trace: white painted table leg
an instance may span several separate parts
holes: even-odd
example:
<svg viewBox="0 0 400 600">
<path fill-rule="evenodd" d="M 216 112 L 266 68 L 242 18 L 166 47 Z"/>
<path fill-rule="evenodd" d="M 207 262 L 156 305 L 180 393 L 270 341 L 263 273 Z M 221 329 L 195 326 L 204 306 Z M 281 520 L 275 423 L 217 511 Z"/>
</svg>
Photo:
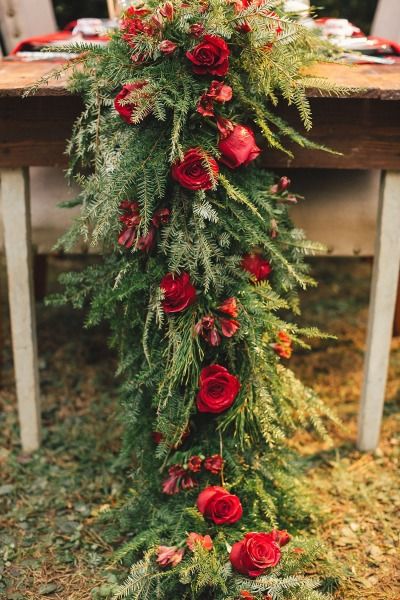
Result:
<svg viewBox="0 0 400 600">
<path fill-rule="evenodd" d="M 1 169 L 2 209 L 7 266 L 14 366 L 17 394 L 22 446 L 24 451 L 29 452 L 36 450 L 40 444 L 40 408 L 35 309 L 34 301 L 31 250 L 30 202 L 29 189 L 29 169 L 20 168 L 16 169 Z"/>
<path fill-rule="evenodd" d="M 373 450 L 378 446 L 382 419 L 389 361 L 390 349 L 400 261 L 400 172 L 388 172 L 382 174 L 382 186 L 379 207 L 378 222 L 372 283 L 364 375 L 358 429 L 358 446 L 360 450 L 367 451 Z"/>
</svg>

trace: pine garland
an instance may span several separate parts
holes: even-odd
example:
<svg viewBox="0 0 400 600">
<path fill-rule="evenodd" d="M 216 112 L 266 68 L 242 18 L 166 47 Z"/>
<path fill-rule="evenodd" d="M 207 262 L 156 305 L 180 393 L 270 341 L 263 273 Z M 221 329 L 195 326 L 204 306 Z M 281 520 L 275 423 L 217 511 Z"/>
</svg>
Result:
<svg viewBox="0 0 400 600">
<path fill-rule="evenodd" d="M 325 574 L 320 545 L 304 535 L 311 522 L 308 501 L 298 479 L 298 461 L 286 442 L 298 428 L 311 428 L 325 438 L 327 418 L 335 420 L 312 391 L 304 387 L 285 365 L 295 346 L 308 347 L 305 338 L 319 335 L 315 329 L 301 329 L 286 315 L 298 312 L 298 289 L 314 285 L 303 257 L 318 250 L 290 221 L 287 206 L 296 201 L 286 177 L 277 181 L 257 163 L 261 150 L 271 147 L 285 151 L 285 137 L 305 147 L 315 147 L 276 115 L 275 106 L 282 101 L 296 106 L 307 131 L 311 126 L 311 112 L 305 91 L 309 83 L 330 89 L 325 81 L 306 78 L 303 68 L 321 58 L 329 59 L 329 50 L 314 34 L 283 12 L 280 0 L 174 0 L 129 8 L 121 19 L 121 27 L 106 47 L 79 46 L 71 49 L 83 53 L 72 65 L 71 89 L 84 97 L 86 107 L 77 122 L 68 148 L 71 159 L 70 174 L 80 186 L 81 215 L 60 244 L 69 249 L 81 236 L 103 250 L 103 261 L 81 272 L 64 275 L 65 292 L 52 301 L 87 308 L 87 326 L 109 321 L 112 344 L 118 353 L 126 427 L 123 453 L 132 461 L 131 495 L 113 517 L 132 538 L 115 554 L 115 561 L 132 562 L 129 578 L 115 592 L 114 598 L 228 600 L 242 598 L 315 600 L 326 598 L 322 585 Z M 312 575 L 319 560 L 322 580 Z"/>
</svg>

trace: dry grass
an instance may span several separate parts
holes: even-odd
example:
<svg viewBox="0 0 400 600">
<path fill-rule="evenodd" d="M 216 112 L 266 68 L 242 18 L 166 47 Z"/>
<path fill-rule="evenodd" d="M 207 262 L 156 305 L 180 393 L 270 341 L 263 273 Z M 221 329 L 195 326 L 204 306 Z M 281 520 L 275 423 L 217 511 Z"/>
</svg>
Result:
<svg viewBox="0 0 400 600">
<path fill-rule="evenodd" d="M 31 459 L 20 454 L 18 443 L 9 337 L 6 330 L 0 397 L 0 470 L 0 598 L 14 600 L 51 598 L 78 600 L 107 597 L 108 584 L 115 580 L 107 568 L 111 547 L 96 520 L 98 513 L 120 496 L 127 485 L 126 470 L 116 462 L 120 433 L 115 425 L 117 408 L 112 357 L 104 345 L 105 331 L 82 332 L 82 317 L 67 310 L 51 310 L 39 307 L 39 337 L 45 432 L 44 448 Z M 335 343 L 318 343 L 311 353 L 297 353 L 291 364 L 298 374 L 318 391 L 324 400 L 340 414 L 347 428 L 334 434 L 333 448 L 314 440 L 306 433 L 299 434 L 293 442 L 305 456 L 310 466 L 307 477 L 323 516 L 323 524 L 317 527 L 317 532 L 331 548 L 349 575 L 338 597 L 348 600 L 400 600 L 400 556 L 399 415 L 398 410 L 400 373 L 400 340 L 394 340 L 381 446 L 375 454 L 360 454 L 354 449 L 357 409 L 361 379 L 370 271 L 370 265 L 360 260 L 316 262 L 316 277 L 322 281 L 319 289 L 304 296 L 304 323 L 316 323 L 339 337 Z M 52 274 L 60 268 L 58 261 L 52 261 Z"/>
</svg>

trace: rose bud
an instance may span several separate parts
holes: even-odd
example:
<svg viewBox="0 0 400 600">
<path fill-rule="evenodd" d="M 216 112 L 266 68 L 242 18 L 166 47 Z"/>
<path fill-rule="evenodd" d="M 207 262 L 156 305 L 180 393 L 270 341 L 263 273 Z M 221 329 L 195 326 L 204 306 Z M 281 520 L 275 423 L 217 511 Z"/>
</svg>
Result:
<svg viewBox="0 0 400 600">
<path fill-rule="evenodd" d="M 159 546 L 157 550 L 157 562 L 160 566 L 165 567 L 169 566 L 176 567 L 182 560 L 184 553 L 184 549 L 179 549 L 175 546 L 171 547 L 163 546 Z"/>
<path fill-rule="evenodd" d="M 208 331 L 215 327 L 215 321 L 214 317 L 210 315 L 205 315 L 195 326 L 195 331 L 197 335 L 204 334 L 204 331 Z"/>
<path fill-rule="evenodd" d="M 174 16 L 174 8 L 172 3 L 168 1 L 163 4 L 159 10 L 160 14 L 167 19 L 167 20 L 172 21 Z"/>
<path fill-rule="evenodd" d="M 163 40 L 159 45 L 159 49 L 163 54 L 168 55 L 172 54 L 176 49 L 177 48 L 177 44 L 169 40 Z"/>
<path fill-rule="evenodd" d="M 215 454 L 210 457 L 206 458 L 204 462 L 204 468 L 213 474 L 218 475 L 221 471 L 223 467 L 224 463 L 223 457 L 218 454 Z"/>
<path fill-rule="evenodd" d="M 161 208 L 163 209 L 158 209 L 154 214 L 152 220 L 152 224 L 157 228 L 159 228 L 161 224 L 167 224 L 169 221 L 170 216 L 171 212 L 168 208 Z"/>
<path fill-rule="evenodd" d="M 218 310 L 232 317 L 237 317 L 238 315 L 237 301 L 236 298 L 232 297 L 224 301 L 218 308 Z"/>
<path fill-rule="evenodd" d="M 119 207 L 123 212 L 119 219 L 125 226 L 119 235 L 118 240 L 118 244 L 127 247 L 125 248 L 130 248 L 135 244 L 137 229 L 141 221 L 139 206 L 137 202 L 127 200 L 122 202 Z"/>
<path fill-rule="evenodd" d="M 253 275 L 257 282 L 269 279 L 272 272 L 271 264 L 267 260 L 262 258 L 259 254 L 251 253 L 246 255 L 245 255 L 241 263 L 242 268 L 247 271 L 252 275 Z"/>
<path fill-rule="evenodd" d="M 230 554 L 230 560 L 234 569 L 243 575 L 250 577 L 257 577 L 263 575 L 266 570 L 277 565 L 281 558 L 281 550 L 277 543 L 275 542 L 271 533 L 247 533 L 243 540 L 234 544 Z"/>
<path fill-rule="evenodd" d="M 161 432 L 153 431 L 151 434 L 153 441 L 156 445 L 158 445 L 163 441 L 164 437 Z"/>
<path fill-rule="evenodd" d="M 221 341 L 221 337 L 217 329 L 213 328 L 208 334 L 207 336 L 207 340 L 210 344 L 212 347 L 216 347 L 220 345 Z"/>
<path fill-rule="evenodd" d="M 188 547 L 191 551 L 195 551 L 196 544 L 200 544 L 203 548 L 209 551 L 213 549 L 213 542 L 210 536 L 208 535 L 203 536 L 194 532 L 193 532 L 188 535 L 186 542 Z"/>
<path fill-rule="evenodd" d="M 236 495 L 231 494 L 223 488 L 218 486 L 210 486 L 202 491 L 199 495 L 197 501 L 198 510 L 207 518 L 211 519 L 216 525 L 232 524 L 241 519 L 243 512 L 241 503 L 239 499 Z"/>
<path fill-rule="evenodd" d="M 158 12 L 157 12 L 152 15 L 151 20 L 152 23 L 155 28 L 160 30 L 162 29 L 164 25 L 162 17 Z"/>
<path fill-rule="evenodd" d="M 271 532 L 274 538 L 274 539 L 279 546 L 282 547 L 289 543 L 292 538 L 292 536 L 285 530 L 275 530 Z"/>
<path fill-rule="evenodd" d="M 219 345 L 221 342 L 221 337 L 217 330 L 215 326 L 215 318 L 211 315 L 206 315 L 196 324 L 194 330 L 197 335 L 202 335 L 203 338 L 214 347 Z"/>
<path fill-rule="evenodd" d="M 271 226 L 270 235 L 272 239 L 275 239 L 278 235 L 279 234 L 278 227 L 278 223 L 275 219 L 271 219 Z"/>
<path fill-rule="evenodd" d="M 164 298 L 162 301 L 163 310 L 168 314 L 172 314 L 181 312 L 186 309 L 191 305 L 196 302 L 196 290 L 191 283 L 189 274 L 184 272 L 179 275 L 169 274 L 165 275 L 160 284 L 160 288 L 164 293 Z"/>
<path fill-rule="evenodd" d="M 270 191 L 273 193 L 278 193 L 286 191 L 290 186 L 291 185 L 291 181 L 288 177 L 284 176 L 282 177 L 281 177 L 278 183 L 271 186 Z"/>
<path fill-rule="evenodd" d="M 221 153 L 220 161 L 227 166 L 232 169 L 247 165 L 258 157 L 261 151 L 255 141 L 255 137 L 253 132 L 249 127 L 242 125 L 235 125 L 231 122 L 227 123 L 225 119 L 219 119 L 218 127 L 221 133 L 218 148 Z"/>
<path fill-rule="evenodd" d="M 252 31 L 252 28 L 248 21 L 244 21 L 236 27 L 237 31 L 239 31 L 243 33 L 248 33 Z"/>
<path fill-rule="evenodd" d="M 199 23 L 195 23 L 190 26 L 189 30 L 192 35 L 197 38 L 201 37 L 204 34 L 205 30 L 204 26 L 203 25 Z"/>
<path fill-rule="evenodd" d="M 203 368 L 200 375 L 199 384 L 199 391 L 197 397 L 197 407 L 200 412 L 218 414 L 223 412 L 232 406 L 240 390 L 240 381 L 224 367 L 217 365 L 213 365 L 208 367 Z"/>
<path fill-rule="evenodd" d="M 171 173 L 174 180 L 187 189 L 192 190 L 210 190 L 216 185 L 217 177 L 219 173 L 219 168 L 214 158 L 208 155 L 202 150 L 198 148 L 192 148 L 187 151 L 182 160 L 175 163 L 172 167 Z M 208 169 L 204 164 L 205 160 L 208 164 Z"/>
<path fill-rule="evenodd" d="M 189 471 L 196 472 L 200 472 L 203 463 L 203 459 L 200 456 L 196 455 L 189 458 L 187 467 Z"/>
<path fill-rule="evenodd" d="M 140 237 L 137 243 L 137 248 L 147 253 L 149 253 L 152 248 L 153 248 L 155 241 L 155 239 L 156 231 L 154 227 L 150 227 L 149 231 L 148 232 L 145 236 Z"/>
</svg>

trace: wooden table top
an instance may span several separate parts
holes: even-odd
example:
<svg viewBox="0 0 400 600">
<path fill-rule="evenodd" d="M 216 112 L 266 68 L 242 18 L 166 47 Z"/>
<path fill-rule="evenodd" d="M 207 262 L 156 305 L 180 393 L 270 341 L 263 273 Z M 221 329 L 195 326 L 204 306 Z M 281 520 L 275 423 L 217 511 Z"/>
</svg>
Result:
<svg viewBox="0 0 400 600">
<path fill-rule="evenodd" d="M 336 154 L 306 149 L 282 142 L 292 150 L 294 159 L 273 150 L 265 150 L 264 163 L 267 168 L 308 168 L 400 170 L 400 63 L 391 66 L 363 65 L 350 66 L 324 63 L 316 65 L 307 72 L 314 77 L 324 77 L 340 86 L 357 88 L 345 96 L 330 96 L 312 88 L 308 90 L 313 118 L 313 129 L 305 135 L 317 143 L 335 150 Z M 66 87 L 67 75 L 63 75 L 59 80 L 51 80 L 49 85 L 39 86 L 37 95 L 22 98 L 23 92 L 55 68 L 60 67 L 63 63 L 41 61 L 25 62 L 7 59 L 0 62 L 0 167 L 67 165 L 65 153 L 66 140 L 70 137 L 73 123 L 83 109 L 82 99 L 77 95 L 69 94 Z M 279 115 L 301 132 L 303 127 L 295 107 L 282 102 L 277 108 Z"/>
<path fill-rule="evenodd" d="M 368 64 L 348 66 L 340 64 L 322 63 L 307 69 L 306 73 L 312 76 L 325 78 L 341 86 L 358 88 L 346 97 L 351 97 L 390 100 L 400 100 L 400 63 L 393 65 L 372 65 Z M 23 61 L 15 59 L 0 60 L 0 96 L 21 96 L 29 87 L 56 68 L 63 64 L 62 62 L 32 61 Z M 59 80 L 53 79 L 47 85 L 39 87 L 36 96 L 56 96 L 68 94 L 66 87 L 67 75 L 63 74 Z M 328 95 L 311 88 L 307 94 L 311 97 L 323 97 Z"/>
</svg>

